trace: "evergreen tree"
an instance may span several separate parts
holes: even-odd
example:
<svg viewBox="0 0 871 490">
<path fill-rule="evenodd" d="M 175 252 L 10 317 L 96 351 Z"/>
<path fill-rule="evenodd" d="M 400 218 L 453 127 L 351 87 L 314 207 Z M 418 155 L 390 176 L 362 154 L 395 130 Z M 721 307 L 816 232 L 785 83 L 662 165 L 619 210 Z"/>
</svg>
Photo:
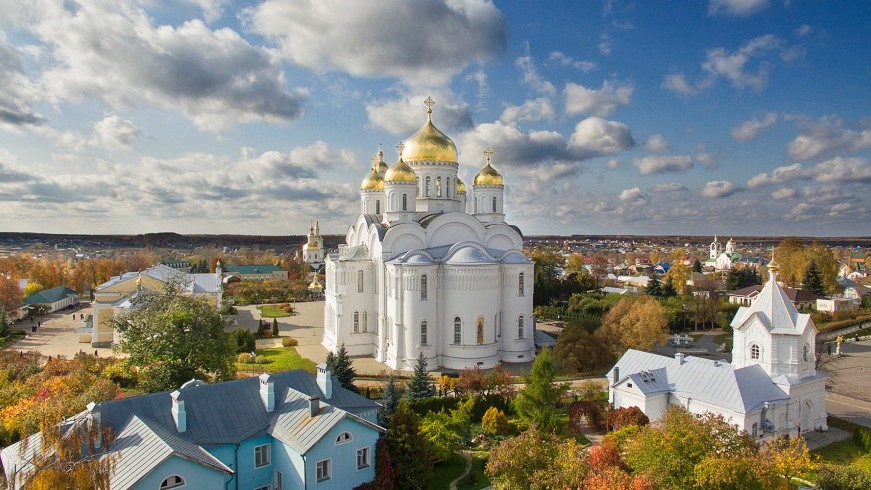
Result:
<svg viewBox="0 0 871 490">
<path fill-rule="evenodd" d="M 656 297 L 660 296 L 662 294 L 661 289 L 661 283 L 658 276 L 654 275 L 650 277 L 650 278 L 646 287 L 645 292 L 649 295 Z"/>
<path fill-rule="evenodd" d="M 820 271 L 815 260 L 808 261 L 809 262 L 804 275 L 803 284 L 803 289 L 818 295 L 825 295 L 825 288 Z"/>
<path fill-rule="evenodd" d="M 406 398 L 411 401 L 433 397 L 435 394 L 427 368 L 427 360 L 422 351 L 421 351 L 414 368 L 413 374 L 406 388 Z"/>
<path fill-rule="evenodd" d="M 660 291 L 662 297 L 672 297 L 677 295 L 677 291 L 672 281 L 671 277 L 667 277 L 665 281 L 662 284 Z"/>
<path fill-rule="evenodd" d="M 0 306 L 0 337 L 5 337 L 8 333 L 8 326 L 6 316 L 6 311 Z"/>
<path fill-rule="evenodd" d="M 279 335 L 279 329 L 278 325 L 277 318 L 274 318 L 272 323 L 272 327 L 271 332 L 273 337 L 278 337 Z"/>
<path fill-rule="evenodd" d="M 342 387 L 356 392 L 356 388 L 353 383 L 353 379 L 357 375 L 343 343 L 336 354 L 329 353 L 326 360 L 326 364 L 330 369 L 333 375 L 337 377 Z"/>
<path fill-rule="evenodd" d="M 562 398 L 568 387 L 566 384 L 555 384 L 554 357 L 549 347 L 544 347 L 536 357 L 529 375 L 524 377 L 525 387 L 515 400 L 515 406 L 518 416 L 527 423 L 537 425 L 540 430 L 547 432 L 552 432 L 559 428 L 561 421 L 559 412 L 556 406 Z"/>
<path fill-rule="evenodd" d="M 699 259 L 696 259 L 693 265 L 693 271 L 696 272 L 701 273 L 702 271 L 702 265 Z"/>
<path fill-rule="evenodd" d="M 410 489 L 428 489 L 434 474 L 431 462 L 432 453 L 428 440 L 420 434 L 419 422 L 418 417 L 409 407 L 407 401 L 402 400 L 391 419 L 390 428 L 386 436 L 388 448 L 394 467 L 397 488 Z"/>
<path fill-rule="evenodd" d="M 391 373 L 388 377 L 383 389 L 383 395 L 382 406 L 378 414 L 379 423 L 384 426 L 389 425 L 390 417 L 396 412 L 403 393 L 403 388 L 397 381 L 395 376 Z"/>
</svg>

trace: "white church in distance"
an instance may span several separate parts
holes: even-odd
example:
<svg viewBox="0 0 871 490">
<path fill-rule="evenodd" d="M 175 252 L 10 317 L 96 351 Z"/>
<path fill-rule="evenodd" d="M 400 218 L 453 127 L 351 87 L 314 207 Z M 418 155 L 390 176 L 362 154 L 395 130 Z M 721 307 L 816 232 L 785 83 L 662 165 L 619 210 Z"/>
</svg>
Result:
<svg viewBox="0 0 871 490">
<path fill-rule="evenodd" d="M 674 358 L 633 350 L 627 351 L 609 373 L 611 400 L 615 407 L 637 406 L 652 420 L 658 419 L 669 405 L 678 404 L 695 414 L 714 413 L 758 438 L 798 434 L 813 430 L 828 431 L 825 404 L 825 375 L 815 369 L 815 354 L 816 328 L 809 314 L 798 313 L 776 280 L 777 267 L 773 261 L 769 264 L 769 280 L 750 306 L 739 308 L 731 324 L 734 330 L 732 363 L 676 354 Z"/>
<path fill-rule="evenodd" d="M 338 253 L 325 256 L 326 278 L 323 345 L 333 353 L 343 343 L 350 355 L 370 355 L 394 369 L 411 369 L 421 351 L 427 357 L 429 368 L 462 369 L 472 367 L 491 368 L 500 363 L 528 362 L 534 358 L 533 287 L 533 264 L 522 252 L 522 238 L 518 229 L 505 223 L 503 211 L 504 180 L 491 165 L 492 150 L 486 149 L 486 165 L 475 175 L 468 203 L 465 183 L 458 177 L 458 154 L 454 142 L 434 126 L 431 119 L 433 100 L 428 97 L 426 124 L 399 147 L 399 160 L 388 167 L 380 151 L 373 159 L 373 167 L 360 186 L 360 210 Z"/>
</svg>

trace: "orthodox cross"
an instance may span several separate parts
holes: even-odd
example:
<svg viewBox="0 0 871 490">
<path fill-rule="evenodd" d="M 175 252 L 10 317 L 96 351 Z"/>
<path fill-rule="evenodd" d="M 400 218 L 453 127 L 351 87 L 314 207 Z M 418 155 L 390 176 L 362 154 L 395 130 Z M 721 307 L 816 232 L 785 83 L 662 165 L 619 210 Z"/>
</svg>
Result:
<svg viewBox="0 0 871 490">
<path fill-rule="evenodd" d="M 484 150 L 484 154 L 486 158 L 488 166 L 490 162 L 492 156 L 494 152 L 492 148 L 488 147 Z"/>
<path fill-rule="evenodd" d="M 435 103 L 435 101 L 430 97 L 428 97 L 424 102 L 424 103 L 428 108 L 427 113 L 431 113 L 432 111 L 432 107 Z"/>
<path fill-rule="evenodd" d="M 399 158 L 402 159 L 402 154 L 405 147 L 405 145 L 400 141 L 396 146 L 397 149 L 399 154 Z"/>
</svg>

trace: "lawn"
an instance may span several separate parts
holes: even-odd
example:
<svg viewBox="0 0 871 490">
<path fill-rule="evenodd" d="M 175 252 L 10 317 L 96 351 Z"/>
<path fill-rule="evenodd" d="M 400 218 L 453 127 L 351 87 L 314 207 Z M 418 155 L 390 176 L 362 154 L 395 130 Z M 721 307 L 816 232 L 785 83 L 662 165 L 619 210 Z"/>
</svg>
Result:
<svg viewBox="0 0 871 490">
<path fill-rule="evenodd" d="M 261 316 L 265 318 L 270 318 L 287 317 L 292 315 L 277 306 L 273 305 L 263 305 L 258 307 L 261 312 Z"/>
<path fill-rule="evenodd" d="M 866 471 L 871 471 L 871 454 L 864 452 L 852 439 L 848 439 L 817 449 L 811 453 L 820 457 L 820 463 L 847 465 L 854 465 Z"/>
<path fill-rule="evenodd" d="M 22 338 L 26 335 L 24 331 L 19 330 L 15 329 L 10 329 L 7 336 L 0 336 L 0 349 L 4 348 Z"/>
<path fill-rule="evenodd" d="M 448 489 L 452 481 L 462 475 L 465 469 L 466 463 L 465 459 L 459 454 L 456 454 L 448 460 L 439 463 L 435 465 L 435 476 L 429 487 L 430 490 L 437 490 Z M 458 483 L 457 488 L 468 490 L 478 490 L 490 486 L 490 482 L 484 473 L 484 467 L 486 463 L 487 454 L 484 452 L 472 452 L 472 465 L 470 473 Z"/>
<path fill-rule="evenodd" d="M 715 336 L 713 341 L 719 345 L 725 344 L 725 352 L 731 352 L 733 341 L 733 335 L 730 333 L 723 333 Z"/>
<path fill-rule="evenodd" d="M 259 364 L 236 363 L 237 371 L 241 373 L 254 372 L 258 373 L 267 372 L 278 372 L 299 369 L 303 369 L 312 373 L 316 373 L 316 365 L 313 361 L 301 357 L 294 347 L 274 347 L 276 348 L 259 349 L 255 352 L 258 358 L 266 357 L 269 361 L 269 363 Z"/>
</svg>

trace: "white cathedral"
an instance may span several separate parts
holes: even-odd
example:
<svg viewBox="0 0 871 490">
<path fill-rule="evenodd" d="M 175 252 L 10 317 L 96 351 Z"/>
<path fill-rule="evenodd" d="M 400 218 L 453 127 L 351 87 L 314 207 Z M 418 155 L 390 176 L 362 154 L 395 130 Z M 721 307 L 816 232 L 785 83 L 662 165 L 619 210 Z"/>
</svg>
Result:
<svg viewBox="0 0 871 490">
<path fill-rule="evenodd" d="M 394 369 L 410 370 L 421 352 L 427 357 L 429 368 L 461 369 L 472 367 L 491 368 L 500 363 L 528 362 L 534 358 L 533 285 L 533 262 L 523 255 L 520 229 L 505 223 L 503 211 L 504 179 L 491 165 L 492 149 L 485 150 L 486 163 L 474 177 L 469 203 L 465 183 L 458 177 L 458 155 L 455 143 L 432 124 L 432 98 L 427 98 L 426 124 L 399 147 L 399 160 L 392 165 L 385 164 L 381 150 L 373 159 L 373 167 L 360 186 L 360 212 L 337 253 L 325 256 L 326 278 L 323 345 L 333 353 L 343 343 L 350 355 L 370 355 Z"/>
<path fill-rule="evenodd" d="M 815 346 L 817 330 L 810 315 L 798 312 L 777 282 L 777 267 L 773 260 L 769 264 L 769 280 L 749 307 L 740 307 L 731 323 L 733 334 L 732 363 L 678 354 L 673 358 L 635 350 L 627 351 L 609 373 L 611 400 L 615 408 L 637 406 L 652 420 L 659 419 L 669 405 L 678 404 L 695 414 L 714 413 L 758 438 L 800 434 L 811 430 L 828 431 L 825 403 L 825 387 L 826 375 L 815 368 Z"/>
</svg>

